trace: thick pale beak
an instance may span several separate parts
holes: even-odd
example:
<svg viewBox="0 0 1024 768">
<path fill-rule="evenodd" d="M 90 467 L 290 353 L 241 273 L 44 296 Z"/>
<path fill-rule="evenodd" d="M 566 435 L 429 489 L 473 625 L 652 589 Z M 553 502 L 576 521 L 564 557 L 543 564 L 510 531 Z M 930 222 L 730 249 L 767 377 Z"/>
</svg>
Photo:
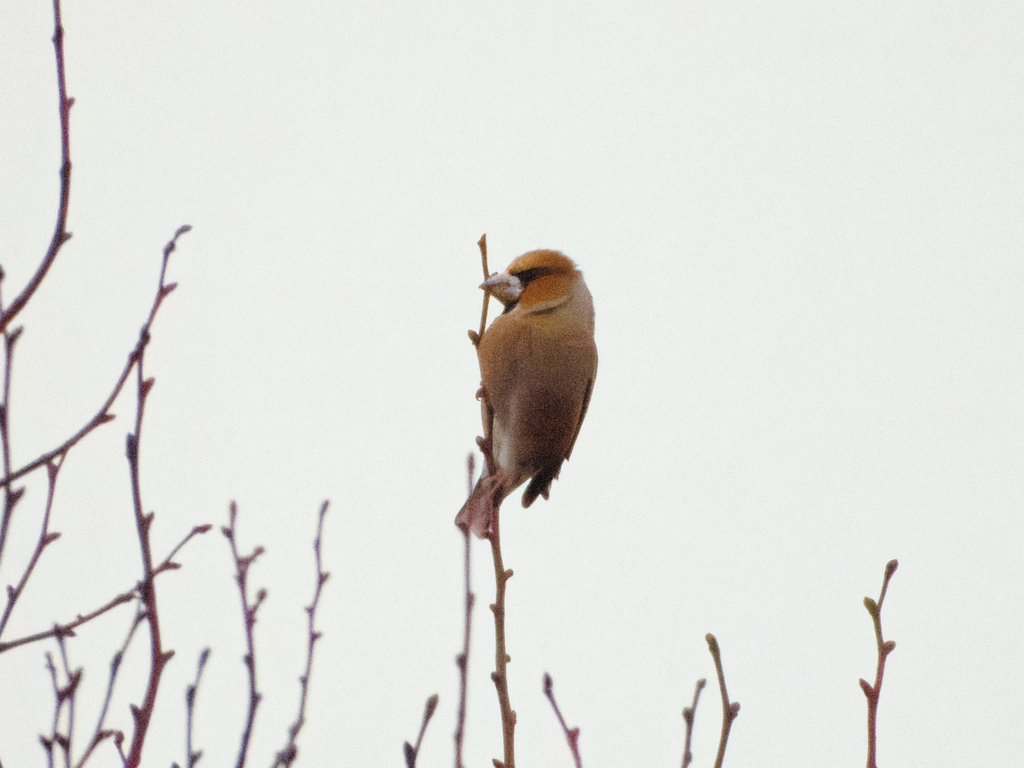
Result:
<svg viewBox="0 0 1024 768">
<path fill-rule="evenodd" d="M 505 305 L 506 307 L 516 302 L 520 297 L 523 291 L 523 285 L 518 277 L 505 273 L 493 275 L 479 286 Z"/>
</svg>

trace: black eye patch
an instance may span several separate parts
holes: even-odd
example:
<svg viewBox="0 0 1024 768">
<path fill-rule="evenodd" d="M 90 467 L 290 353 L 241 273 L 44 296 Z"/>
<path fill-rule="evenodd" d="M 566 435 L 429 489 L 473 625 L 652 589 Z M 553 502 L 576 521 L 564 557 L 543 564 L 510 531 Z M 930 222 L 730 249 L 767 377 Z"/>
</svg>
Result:
<svg viewBox="0 0 1024 768">
<path fill-rule="evenodd" d="M 514 276 L 516 277 L 522 282 L 524 287 L 534 280 L 546 274 L 550 274 L 552 270 L 544 267 L 537 267 L 518 272 Z"/>
</svg>

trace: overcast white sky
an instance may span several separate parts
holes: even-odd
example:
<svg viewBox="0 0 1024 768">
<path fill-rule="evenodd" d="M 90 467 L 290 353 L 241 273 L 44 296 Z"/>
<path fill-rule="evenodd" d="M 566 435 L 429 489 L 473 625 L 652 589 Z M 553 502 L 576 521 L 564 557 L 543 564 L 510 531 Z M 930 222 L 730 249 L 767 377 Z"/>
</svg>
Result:
<svg viewBox="0 0 1024 768">
<path fill-rule="evenodd" d="M 549 500 L 524 511 L 511 499 L 502 521 L 509 581 L 509 670 L 521 765 L 572 765 L 540 686 L 547 670 L 589 767 L 677 765 L 694 680 L 715 675 L 703 635 L 718 635 L 732 697 L 742 703 L 726 759 L 737 766 L 860 765 L 865 757 L 865 702 L 856 680 L 875 673 L 874 634 L 862 597 L 877 594 L 886 560 L 899 558 L 882 619 L 893 641 L 880 712 L 880 763 L 907 766 L 1014 764 L 1024 752 L 1024 257 L 1024 11 L 1019 3 L 427 3 L 67 2 L 65 16 L 74 169 L 68 244 L 24 320 L 14 373 L 12 419 L 15 463 L 31 459 L 86 421 L 114 382 L 150 303 L 164 242 L 189 222 L 169 272 L 180 285 L 158 317 L 146 369 L 156 378 L 143 437 L 143 483 L 157 550 L 166 552 L 194 523 L 224 523 L 229 499 L 240 502 L 242 541 L 268 547 L 251 578 L 270 589 L 257 634 L 262 692 L 253 765 L 269 762 L 295 712 L 317 506 L 331 498 L 324 550 L 329 570 L 302 765 L 399 766 L 428 694 L 442 698 L 419 765 L 451 765 L 461 630 L 461 540 L 451 522 L 465 495 L 464 460 L 480 430 L 475 355 L 465 333 L 479 322 L 477 238 L 486 231 L 494 270 L 533 247 L 561 248 L 582 267 L 595 300 L 600 367 L 587 424 Z M 35 267 L 53 231 L 59 144 L 49 2 L 0 3 L 0 256 L 9 298 Z M 241 630 L 225 540 L 214 532 L 192 544 L 160 584 L 167 644 L 178 652 L 165 674 L 147 764 L 183 762 L 184 691 L 202 646 L 214 647 L 199 705 L 197 739 L 211 767 L 231 760 L 245 709 Z M 133 404 L 121 402 L 118 419 L 71 453 L 59 482 L 55 526 L 60 532 L 5 640 L 95 607 L 139 578 L 123 449 Z M 40 645 L 0 656 L 0 758 L 8 768 L 45 764 L 36 735 L 49 724 L 50 689 Z M 467 764 L 487 766 L 501 745 L 492 669 L 490 552 L 478 542 Z M 111 655 L 131 616 L 126 608 L 80 633 L 70 652 L 86 669 L 77 717 L 90 729 Z M 721 716 L 717 690 L 708 687 L 697 715 L 696 764 L 711 765 Z M 31 481 L 11 546 L 25 547 L 37 525 L 45 486 Z M 142 697 L 138 680 L 114 701 L 114 724 L 129 730 L 128 702 Z M 16 579 L 21 561 L 9 555 L 0 582 Z M 117 765 L 109 748 L 93 764 Z"/>
</svg>

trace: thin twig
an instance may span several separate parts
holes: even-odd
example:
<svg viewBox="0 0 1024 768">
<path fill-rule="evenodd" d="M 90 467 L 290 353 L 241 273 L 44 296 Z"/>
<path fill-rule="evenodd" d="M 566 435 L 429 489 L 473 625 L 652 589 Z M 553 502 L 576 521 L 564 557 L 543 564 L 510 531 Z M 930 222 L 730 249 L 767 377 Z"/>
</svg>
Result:
<svg viewBox="0 0 1024 768">
<path fill-rule="evenodd" d="M 202 756 L 202 750 L 195 750 L 193 744 L 194 717 L 195 703 L 203 672 L 210 654 L 210 648 L 204 648 L 200 654 L 197 665 L 196 677 L 193 684 L 186 689 L 186 768 L 194 768 Z"/>
<path fill-rule="evenodd" d="M 5 352 L 3 391 L 3 399 L 0 405 L 0 445 L 2 445 L 2 459 L 4 476 L 10 475 L 11 459 L 9 425 L 11 378 L 12 374 L 14 346 L 21 333 L 21 327 L 4 332 Z M 2 562 L 7 535 L 15 507 L 24 492 L 24 488 L 12 489 L 9 485 L 4 487 L 3 515 L 0 519 L 0 562 Z M 0 282 L 3 276 L 2 269 L 0 269 Z"/>
<path fill-rule="evenodd" d="M 898 561 L 894 559 L 887 563 L 885 570 L 881 592 L 877 603 L 870 597 L 864 597 L 864 604 L 873 619 L 877 648 L 877 660 L 875 684 L 872 686 L 862 678 L 859 682 L 862 690 L 866 696 L 868 709 L 868 745 L 867 768 L 876 768 L 877 711 L 880 695 L 886 659 L 896 646 L 894 641 L 884 641 L 881 624 L 881 611 L 889 582 L 898 567 Z"/>
<path fill-rule="evenodd" d="M 322 540 L 323 524 L 329 502 L 324 500 L 319 513 L 317 530 L 313 546 L 315 558 L 316 574 L 316 585 L 312 602 L 305 609 L 308 620 L 306 665 L 300 680 L 301 692 L 299 710 L 296 720 L 289 729 L 289 738 L 284 748 L 277 754 L 272 768 L 279 766 L 289 767 L 297 756 L 297 738 L 304 724 L 315 644 L 323 634 L 315 629 L 316 614 L 323 588 L 330 574 L 323 570 L 322 557 Z"/>
<path fill-rule="evenodd" d="M 403 752 L 406 764 L 406 768 L 415 768 L 417 758 L 427 726 L 436 710 L 439 699 L 438 695 L 434 694 L 428 698 L 425 707 L 420 729 L 415 746 L 406 741 L 403 745 Z"/>
<path fill-rule="evenodd" d="M 455 768 L 464 768 L 462 760 L 462 751 L 465 729 L 468 683 L 468 666 L 471 631 L 471 618 L 476 596 L 471 590 L 470 549 L 471 542 L 469 526 L 459 527 L 464 539 L 464 575 L 465 585 L 464 642 L 462 652 L 455 658 L 460 676 L 460 688 L 457 724 L 454 738 L 455 742 Z M 470 452 L 467 461 L 469 495 L 472 495 L 475 464 L 475 456 Z"/>
<path fill-rule="evenodd" d="M 98 718 L 97 724 L 90 742 L 89 746 L 77 764 L 77 768 L 82 768 L 96 747 L 107 738 L 113 737 L 123 765 L 126 759 L 121 747 L 125 738 L 122 731 L 115 729 L 104 729 L 103 727 L 110 705 L 118 673 L 125 654 L 131 643 L 137 629 L 144 620 L 144 608 L 140 603 L 124 641 L 120 649 L 113 657 L 110 664 L 110 671 L 105 699 Z"/>
<path fill-rule="evenodd" d="M 200 524 L 192 528 L 188 534 L 177 544 L 160 564 L 154 568 L 154 576 L 168 570 L 175 570 L 181 566 L 173 560 L 174 556 L 194 537 L 209 532 L 212 528 L 212 524 Z"/>
<path fill-rule="evenodd" d="M 60 173 L 60 187 L 57 217 L 50 245 L 35 273 L 20 293 L 7 308 L 0 306 L 0 331 L 4 335 L 6 351 L 2 412 L 0 416 L 0 435 L 3 445 L 3 463 L 5 496 L 3 514 L 0 520 L 0 562 L 3 554 L 10 522 L 14 507 L 21 495 L 23 489 L 9 490 L 10 482 L 16 477 L 11 473 L 8 422 L 10 394 L 11 360 L 14 344 L 20 333 L 20 327 L 8 332 L 11 322 L 26 305 L 42 282 L 53 263 L 61 247 L 71 237 L 66 228 L 70 190 L 71 165 L 69 135 L 69 115 L 74 99 L 67 97 L 63 44 L 64 32 L 61 21 L 61 12 L 59 0 L 53 0 L 54 32 L 52 40 L 54 47 L 58 88 L 62 159 Z M 41 466 L 50 462 L 63 452 L 59 451 L 36 461 L 35 466 Z M 0 269 L 0 281 L 4 275 Z"/>
<path fill-rule="evenodd" d="M 47 463 L 48 487 L 47 498 L 39 536 L 36 545 L 21 577 L 15 587 L 7 586 L 7 602 L 3 613 L 0 617 L 0 638 L 21 595 L 45 548 L 58 539 L 61 534 L 49 531 L 49 523 L 52 509 L 55 489 L 60 463 Z M 8 499 L 12 495 L 20 495 L 20 489 L 13 494 L 9 494 Z M 4 649 L 4 645 L 0 645 L 0 650 Z"/>
<path fill-rule="evenodd" d="M 70 768 L 71 758 L 73 751 L 73 741 L 75 725 L 76 699 L 77 688 L 84 670 L 80 668 L 72 672 L 67 651 L 67 645 L 63 637 L 56 637 L 61 657 L 65 678 L 69 681 L 67 698 L 68 706 L 67 743 L 65 751 L 66 765 Z"/>
<path fill-rule="evenodd" d="M 505 623 L 505 593 L 507 581 L 512 577 L 514 571 L 504 569 L 500 547 L 500 530 L 499 526 L 500 502 L 494 504 L 490 533 L 486 536 L 490 539 L 496 582 L 496 594 L 495 601 L 490 607 L 494 616 L 496 644 L 495 649 L 496 669 L 491 676 L 496 688 L 501 712 L 504 750 L 504 761 L 492 760 L 496 768 L 515 768 L 514 750 L 514 731 L 516 723 L 516 713 L 511 707 L 508 691 L 507 678 L 507 664 L 512 660 L 506 650 Z"/>
<path fill-rule="evenodd" d="M 243 659 L 248 672 L 249 694 L 249 703 L 245 727 L 242 735 L 236 767 L 240 768 L 244 767 L 257 709 L 262 695 L 257 691 L 254 631 L 257 611 L 267 596 L 266 590 L 262 588 L 257 591 L 255 601 L 250 603 L 248 598 L 247 579 L 249 568 L 264 551 L 263 546 L 257 546 L 250 555 L 244 557 L 239 554 L 236 542 L 236 530 L 237 506 L 232 501 L 229 513 L 229 526 L 221 528 L 222 532 L 229 542 L 235 566 L 235 577 L 241 599 L 247 647 L 247 651 Z"/>
<path fill-rule="evenodd" d="M 76 629 L 120 605 L 130 602 L 141 594 L 138 586 L 118 595 L 99 608 L 85 615 L 79 614 L 75 620 L 61 624 L 57 624 L 50 629 L 26 636 L 10 642 L 0 642 L 0 653 L 17 647 L 60 635 L 66 637 L 74 637 Z M 172 551 L 162 563 L 154 569 L 154 577 L 164 571 L 177 569 L 179 565 L 172 560 L 175 554 L 196 535 L 205 533 L 211 529 L 211 525 L 200 525 L 194 527 Z"/>
<path fill-rule="evenodd" d="M 727 692 L 719 645 L 714 635 L 709 633 L 705 637 L 714 660 L 722 699 L 723 711 L 723 721 L 718 752 L 716 757 L 715 768 L 721 768 L 723 762 L 730 730 L 733 722 L 738 715 L 740 708 L 739 702 L 730 702 Z"/>
<path fill-rule="evenodd" d="M 134 730 L 126 762 L 127 768 L 136 768 L 141 763 L 142 751 L 154 709 L 162 671 L 173 655 L 174 651 L 164 651 L 162 646 L 155 581 L 158 571 L 154 569 L 151 549 L 150 532 L 154 516 L 152 512 L 145 514 L 141 496 L 140 469 L 140 451 L 145 403 L 155 381 L 144 376 L 144 356 L 150 337 L 151 324 L 161 303 L 176 287 L 176 283 L 166 284 L 165 279 L 169 259 L 176 247 L 177 239 L 191 228 L 186 225 L 180 227 L 164 248 L 157 288 L 149 317 L 141 330 L 134 359 L 129 358 L 129 363 L 134 365 L 136 372 L 136 415 L 134 431 L 127 436 L 126 447 L 135 520 L 143 573 L 139 588 L 140 599 L 144 606 L 144 618 L 149 628 L 150 638 L 150 670 L 146 693 L 141 707 L 132 706 Z M 186 536 L 185 542 L 197 533 L 200 526 Z M 170 568 L 172 562 L 169 558 L 160 568 Z"/>
<path fill-rule="evenodd" d="M 127 436 L 126 449 L 132 493 L 134 515 L 142 564 L 143 578 L 140 585 L 140 599 L 145 607 L 144 617 L 149 628 L 150 640 L 150 669 L 146 693 L 141 707 L 132 706 L 134 730 L 127 760 L 128 768 L 136 768 L 141 762 L 142 750 L 155 706 L 156 698 L 163 669 L 173 655 L 173 651 L 164 651 L 162 645 L 150 535 L 154 514 L 144 512 L 141 494 L 140 471 L 140 451 L 143 419 L 146 399 L 155 381 L 144 377 L 144 363 L 145 345 L 143 344 L 136 363 L 137 385 L 135 430 Z M 166 294 L 163 290 L 163 282 L 168 257 L 174 241 L 165 250 L 157 302 Z M 140 336 L 145 337 L 149 335 L 149 327 L 144 327 Z"/>
<path fill-rule="evenodd" d="M 39 287 L 56 258 L 57 254 L 61 247 L 71 236 L 66 230 L 66 225 L 69 203 L 71 170 L 69 132 L 69 113 L 75 99 L 67 97 L 63 46 L 64 30 L 62 26 L 60 4 L 59 0 L 53 0 L 54 24 L 54 34 L 52 40 L 55 51 L 58 84 L 62 155 L 60 174 L 60 188 L 57 219 L 50 245 L 37 270 L 22 291 L 6 309 L 0 313 L 0 332 L 5 332 L 10 323 L 25 306 Z"/>
<path fill-rule="evenodd" d="M 165 247 L 157 294 L 136 345 L 129 354 L 126 363 L 109 396 L 94 416 L 79 430 L 61 444 L 0 479 L 0 487 L 7 487 L 13 482 L 56 458 L 65 454 L 86 436 L 98 427 L 111 421 L 115 417 L 109 411 L 126 383 L 129 376 L 150 340 L 149 332 L 163 300 L 176 288 L 176 283 L 165 284 L 164 280 L 169 256 L 175 249 L 178 238 L 191 230 L 191 225 L 183 225 L 177 230 L 172 239 Z"/>
<path fill-rule="evenodd" d="M 553 708 L 560 725 L 561 725 L 575 763 L 576 768 L 582 768 L 582 764 L 578 746 L 580 731 L 579 727 L 569 728 L 556 702 L 553 691 L 553 681 L 549 673 L 545 673 L 544 678 L 543 689 Z"/>
<path fill-rule="evenodd" d="M 0 654 L 14 648 L 58 636 L 69 637 L 75 636 L 74 630 L 106 613 L 116 607 L 132 601 L 138 596 L 138 591 L 134 589 L 118 595 L 99 608 L 87 614 L 78 616 L 75 620 L 62 624 L 54 625 L 51 629 L 30 635 L 8 642 L 0 642 Z"/>
<path fill-rule="evenodd" d="M 478 346 L 483 336 L 485 329 L 488 311 L 490 294 L 485 289 L 483 298 L 481 319 L 480 323 L 479 332 L 469 330 L 469 337 L 474 346 Z M 480 249 L 484 279 L 486 281 L 490 276 L 488 265 L 486 234 L 483 234 L 478 242 L 478 245 Z"/>
<path fill-rule="evenodd" d="M 687 768 L 692 761 L 693 757 L 690 748 L 693 728 L 699 697 L 702 690 L 706 684 L 706 679 L 701 678 L 697 681 L 691 706 L 684 708 L 682 714 L 686 727 L 682 768 Z"/>
<path fill-rule="evenodd" d="M 53 766 L 53 752 L 55 746 L 60 748 L 65 768 L 70 768 L 74 727 L 75 703 L 77 688 L 82 676 L 83 669 L 71 670 L 64 639 L 58 635 L 57 640 L 60 653 L 66 684 L 60 685 L 59 676 L 51 653 L 46 652 L 47 668 L 50 673 L 54 694 L 55 705 L 51 737 L 40 736 L 41 744 L 47 753 L 48 765 Z M 66 731 L 62 732 L 60 726 L 61 715 L 66 705 L 68 714 Z"/>
</svg>

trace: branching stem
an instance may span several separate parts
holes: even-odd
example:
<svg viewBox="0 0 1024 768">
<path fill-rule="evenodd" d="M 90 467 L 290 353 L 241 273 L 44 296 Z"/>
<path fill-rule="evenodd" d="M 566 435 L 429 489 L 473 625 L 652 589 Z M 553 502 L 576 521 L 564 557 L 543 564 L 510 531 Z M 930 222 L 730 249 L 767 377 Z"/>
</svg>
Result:
<svg viewBox="0 0 1024 768">
<path fill-rule="evenodd" d="M 740 704 L 736 702 L 730 702 L 726 686 L 719 645 L 714 635 L 709 633 L 705 636 L 716 667 L 723 707 L 723 721 L 718 752 L 714 766 L 719 768 L 723 765 L 726 748 L 731 727 L 740 710 Z"/>
<path fill-rule="evenodd" d="M 862 678 L 859 682 L 867 700 L 868 712 L 868 743 L 867 768 L 876 768 L 877 711 L 882 684 L 886 659 L 896 646 L 894 641 L 884 641 L 881 624 L 881 611 L 889 582 L 898 566 L 898 561 L 894 559 L 887 563 L 880 595 L 877 603 L 870 597 L 864 597 L 864 603 L 872 618 L 876 637 L 877 651 L 876 677 L 874 687 Z"/>
<path fill-rule="evenodd" d="M 513 570 L 504 568 L 500 546 L 500 503 L 495 503 L 493 511 L 491 529 L 488 535 L 491 545 L 496 582 L 496 593 L 495 602 L 490 606 L 494 617 L 496 642 L 495 651 L 496 668 L 492 678 L 497 690 L 502 722 L 504 753 L 504 761 L 493 760 L 495 768 L 515 768 L 514 750 L 514 731 L 516 723 L 516 713 L 511 707 L 508 690 L 507 677 L 507 664 L 512 660 L 506 650 L 505 621 L 505 598 L 506 584 L 513 574 Z"/>
</svg>

